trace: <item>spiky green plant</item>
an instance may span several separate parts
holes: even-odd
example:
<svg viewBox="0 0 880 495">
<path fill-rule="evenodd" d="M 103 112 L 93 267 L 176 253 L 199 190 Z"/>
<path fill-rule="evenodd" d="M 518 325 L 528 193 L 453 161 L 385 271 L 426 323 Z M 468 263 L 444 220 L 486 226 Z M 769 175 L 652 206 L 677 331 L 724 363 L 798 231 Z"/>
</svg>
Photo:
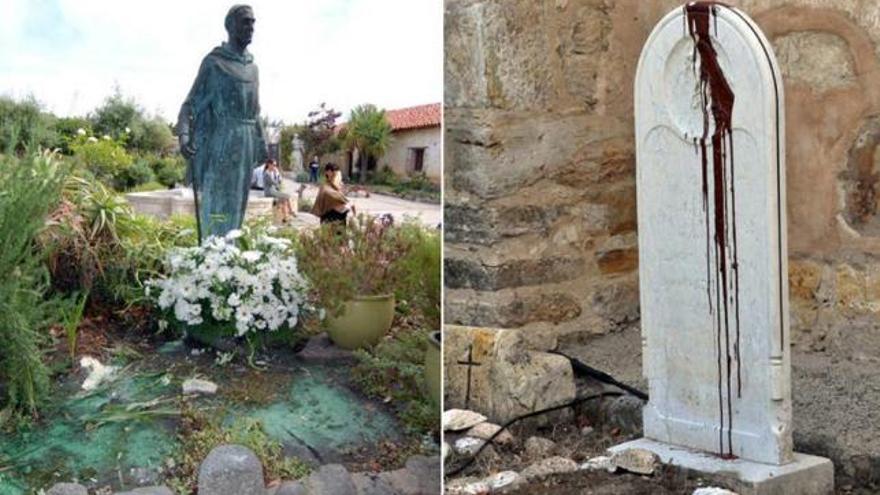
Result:
<svg viewBox="0 0 880 495">
<path fill-rule="evenodd" d="M 0 154 L 0 262 L 0 307 L 0 386 L 4 387 L 8 402 L 13 408 L 27 410 L 34 413 L 49 387 L 48 372 L 42 360 L 41 344 L 45 334 L 44 330 L 58 314 L 60 301 L 45 297 L 49 286 L 47 272 L 33 240 L 43 228 L 50 210 L 58 201 L 65 174 L 51 153 L 39 153 L 27 153 L 21 158 Z"/>
</svg>

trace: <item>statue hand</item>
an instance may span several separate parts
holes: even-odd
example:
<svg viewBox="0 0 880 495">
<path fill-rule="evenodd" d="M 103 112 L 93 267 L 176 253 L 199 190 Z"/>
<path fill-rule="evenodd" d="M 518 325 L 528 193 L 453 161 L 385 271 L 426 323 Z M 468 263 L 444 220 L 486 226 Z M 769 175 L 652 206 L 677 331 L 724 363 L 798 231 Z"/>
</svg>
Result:
<svg viewBox="0 0 880 495">
<path fill-rule="evenodd" d="M 193 145 L 192 142 L 187 134 L 181 134 L 179 137 L 179 145 L 181 154 L 187 159 L 191 159 L 196 153 L 196 149 Z"/>
</svg>

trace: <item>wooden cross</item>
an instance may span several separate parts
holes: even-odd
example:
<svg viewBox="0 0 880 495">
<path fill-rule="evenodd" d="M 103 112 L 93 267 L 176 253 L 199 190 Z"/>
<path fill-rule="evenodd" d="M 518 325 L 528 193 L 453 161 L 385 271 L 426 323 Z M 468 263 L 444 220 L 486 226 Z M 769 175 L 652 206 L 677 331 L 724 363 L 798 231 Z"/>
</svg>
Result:
<svg viewBox="0 0 880 495">
<path fill-rule="evenodd" d="M 469 409 L 470 394 L 471 384 L 471 373 L 473 366 L 479 366 L 483 363 L 480 363 L 473 361 L 472 350 L 473 352 L 473 346 L 472 344 L 468 346 L 468 357 L 466 361 L 457 361 L 457 364 L 463 365 L 467 365 L 467 383 L 466 388 L 465 409 Z"/>
</svg>

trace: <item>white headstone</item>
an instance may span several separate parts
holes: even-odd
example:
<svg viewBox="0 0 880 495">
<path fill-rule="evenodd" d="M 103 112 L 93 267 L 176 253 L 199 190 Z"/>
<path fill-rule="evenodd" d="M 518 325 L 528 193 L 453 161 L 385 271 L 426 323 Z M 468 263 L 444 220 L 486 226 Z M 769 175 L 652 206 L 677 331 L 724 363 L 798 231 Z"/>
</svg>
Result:
<svg viewBox="0 0 880 495">
<path fill-rule="evenodd" d="M 780 465 L 792 459 L 786 236 L 783 100 L 781 77 L 769 42 L 751 20 L 736 9 L 703 4 L 676 9 L 657 25 L 643 48 L 635 81 L 636 134 L 641 311 L 644 352 L 644 370 L 650 386 L 650 401 L 644 411 L 644 432 L 648 438 L 727 456 Z"/>
<path fill-rule="evenodd" d="M 770 493 L 780 483 L 792 484 L 785 493 L 830 493 L 834 470 L 829 460 L 793 453 L 792 440 L 786 227 L 783 83 L 771 46 L 752 20 L 737 9 L 710 2 L 694 2 L 672 11 L 658 23 L 643 48 L 635 79 L 635 103 L 640 294 L 644 373 L 649 383 L 650 399 L 644 409 L 644 439 L 612 448 L 648 448 L 663 460 L 709 474 L 726 473 L 736 478 L 741 493 Z"/>
</svg>

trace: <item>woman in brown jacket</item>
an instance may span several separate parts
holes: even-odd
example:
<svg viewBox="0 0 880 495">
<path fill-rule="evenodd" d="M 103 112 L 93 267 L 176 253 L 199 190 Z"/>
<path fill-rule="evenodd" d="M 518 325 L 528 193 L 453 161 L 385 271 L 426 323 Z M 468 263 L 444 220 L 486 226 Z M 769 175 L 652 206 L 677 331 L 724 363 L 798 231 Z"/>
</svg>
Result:
<svg viewBox="0 0 880 495">
<path fill-rule="evenodd" d="M 337 166 L 332 163 L 328 163 L 325 167 L 324 174 L 325 182 L 321 185 L 312 210 L 312 213 L 319 217 L 322 224 L 333 222 L 338 222 L 345 223 L 349 211 L 356 215 L 354 206 L 346 197 L 342 189 L 342 183 L 341 174 Z"/>
</svg>

